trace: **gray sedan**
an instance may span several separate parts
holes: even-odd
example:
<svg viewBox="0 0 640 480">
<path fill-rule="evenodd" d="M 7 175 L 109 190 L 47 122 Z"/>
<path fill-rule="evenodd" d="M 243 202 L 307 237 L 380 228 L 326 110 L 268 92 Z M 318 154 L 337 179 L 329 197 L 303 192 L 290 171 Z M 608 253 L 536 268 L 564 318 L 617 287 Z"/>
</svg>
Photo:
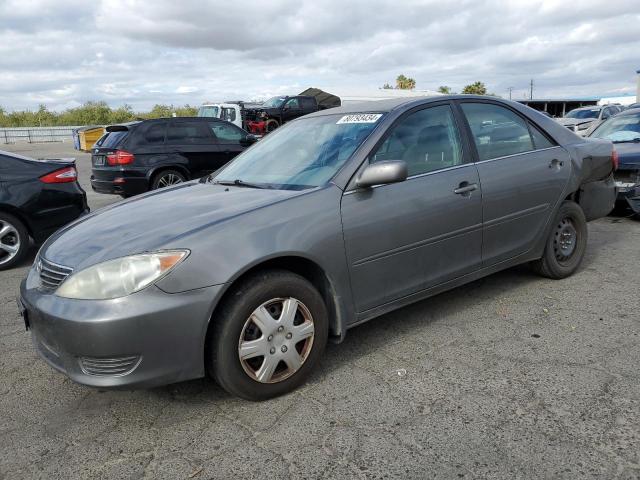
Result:
<svg viewBox="0 0 640 480">
<path fill-rule="evenodd" d="M 395 309 L 526 261 L 543 276 L 555 279 L 567 277 L 578 269 L 587 243 L 587 221 L 608 214 L 615 200 L 612 145 L 608 140 L 584 140 L 552 120 L 520 104 L 486 97 L 455 96 L 376 102 L 326 110 L 293 121 L 252 146 L 217 174 L 135 198 L 95 212 L 57 232 L 43 245 L 21 289 L 20 306 L 38 352 L 45 361 L 77 382 L 98 387 L 147 387 L 211 375 L 225 390 L 248 399 L 266 399 L 289 391 L 304 382 L 321 355 L 329 337 L 339 342 L 351 327 Z"/>
</svg>

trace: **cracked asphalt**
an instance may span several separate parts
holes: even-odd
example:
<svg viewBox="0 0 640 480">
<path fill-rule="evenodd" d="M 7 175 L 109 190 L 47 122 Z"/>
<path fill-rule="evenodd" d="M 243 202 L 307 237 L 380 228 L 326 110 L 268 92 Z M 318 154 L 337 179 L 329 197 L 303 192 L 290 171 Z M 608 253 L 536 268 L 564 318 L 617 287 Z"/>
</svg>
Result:
<svg viewBox="0 0 640 480">
<path fill-rule="evenodd" d="M 15 295 L 35 252 L 23 267 L 0 273 L 0 479 L 151 478 L 155 479 L 304 478 L 500 478 L 504 479 L 561 478 L 640 479 L 640 267 L 640 222 L 619 215 L 590 223 L 587 255 L 580 271 L 572 279 L 554 281 L 538 278 L 523 267 L 511 269 L 381 317 L 350 331 L 342 344 L 328 346 L 324 359 L 308 384 L 290 395 L 262 403 L 251 403 L 228 396 L 210 380 L 203 379 L 145 391 L 100 391 L 75 384 L 37 358 L 16 308 Z M 1 146 L 5 149 L 33 156 L 75 156 L 92 210 L 119 198 L 93 194 L 88 186 L 89 156 L 73 151 L 69 144 Z"/>
</svg>

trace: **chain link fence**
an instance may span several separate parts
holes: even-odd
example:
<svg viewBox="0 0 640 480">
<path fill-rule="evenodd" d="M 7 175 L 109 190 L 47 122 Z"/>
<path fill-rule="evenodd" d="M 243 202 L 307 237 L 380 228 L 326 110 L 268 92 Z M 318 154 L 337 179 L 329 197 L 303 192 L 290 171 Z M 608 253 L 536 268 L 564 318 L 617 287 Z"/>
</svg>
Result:
<svg viewBox="0 0 640 480">
<path fill-rule="evenodd" d="M 13 128 L 0 128 L 0 144 L 12 144 L 17 142 L 40 143 L 73 141 L 73 130 L 81 127 L 75 126 L 64 126 L 62 127 L 35 127 Z"/>
</svg>

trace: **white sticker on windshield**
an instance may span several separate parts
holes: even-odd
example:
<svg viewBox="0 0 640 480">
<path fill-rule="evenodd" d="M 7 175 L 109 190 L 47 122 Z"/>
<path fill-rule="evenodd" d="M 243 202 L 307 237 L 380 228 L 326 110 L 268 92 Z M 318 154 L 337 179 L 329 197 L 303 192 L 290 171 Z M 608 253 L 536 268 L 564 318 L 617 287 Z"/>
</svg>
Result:
<svg viewBox="0 0 640 480">
<path fill-rule="evenodd" d="M 336 122 L 336 124 L 352 124 L 373 123 L 377 122 L 382 115 L 383 114 L 360 113 L 362 114 L 356 114 L 346 115 Z"/>
</svg>

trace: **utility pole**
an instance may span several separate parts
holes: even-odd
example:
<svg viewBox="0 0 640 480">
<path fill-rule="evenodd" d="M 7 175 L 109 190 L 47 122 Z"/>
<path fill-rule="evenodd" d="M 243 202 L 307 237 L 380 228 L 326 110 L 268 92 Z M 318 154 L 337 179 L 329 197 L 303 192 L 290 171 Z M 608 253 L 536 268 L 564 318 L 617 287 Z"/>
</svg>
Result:
<svg viewBox="0 0 640 480">
<path fill-rule="evenodd" d="M 534 81 L 535 80 L 531 79 L 530 84 L 530 98 L 532 101 L 533 97 Z"/>
<path fill-rule="evenodd" d="M 508 87 L 509 95 L 509 100 L 512 100 L 512 92 L 514 88 L 515 87 Z"/>
</svg>

